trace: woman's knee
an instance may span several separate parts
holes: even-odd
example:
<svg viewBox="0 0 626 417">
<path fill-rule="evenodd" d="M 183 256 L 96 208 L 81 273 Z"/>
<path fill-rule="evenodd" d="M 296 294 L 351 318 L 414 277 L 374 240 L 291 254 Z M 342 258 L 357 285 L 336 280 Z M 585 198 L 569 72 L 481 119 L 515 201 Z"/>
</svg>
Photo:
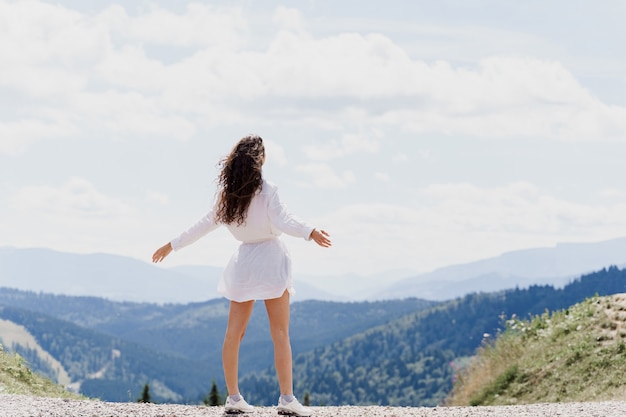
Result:
<svg viewBox="0 0 626 417">
<path fill-rule="evenodd" d="M 226 330 L 225 336 L 225 340 L 233 341 L 237 341 L 240 342 L 243 338 L 245 334 L 246 330 L 245 328 L 238 328 L 234 329 L 228 328 Z"/>
<path fill-rule="evenodd" d="M 290 338 L 289 334 L 289 330 L 288 327 L 280 326 L 276 326 L 275 328 L 271 328 L 270 331 L 272 339 L 274 343 L 287 342 L 289 343 Z"/>
</svg>

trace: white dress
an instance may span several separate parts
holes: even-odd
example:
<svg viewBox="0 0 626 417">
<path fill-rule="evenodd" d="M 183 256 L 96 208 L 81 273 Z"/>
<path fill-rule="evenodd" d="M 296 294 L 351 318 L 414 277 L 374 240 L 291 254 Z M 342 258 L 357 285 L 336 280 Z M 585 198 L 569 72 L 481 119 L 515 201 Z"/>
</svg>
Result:
<svg viewBox="0 0 626 417">
<path fill-rule="evenodd" d="M 293 236 L 309 239 L 314 228 L 290 213 L 280 199 L 275 185 L 264 180 L 261 188 L 251 200 L 245 223 L 240 226 L 233 224 L 226 225 L 231 234 L 242 243 L 233 255 L 224 270 L 218 286 L 218 291 L 230 300 L 239 302 L 279 298 L 287 289 L 292 295 L 294 292 L 290 256 L 286 247 L 279 237 L 283 232 Z M 216 222 L 215 216 L 217 200 L 210 211 L 189 229 L 170 242 L 174 250 L 178 250 L 193 243 L 223 224 Z"/>
</svg>

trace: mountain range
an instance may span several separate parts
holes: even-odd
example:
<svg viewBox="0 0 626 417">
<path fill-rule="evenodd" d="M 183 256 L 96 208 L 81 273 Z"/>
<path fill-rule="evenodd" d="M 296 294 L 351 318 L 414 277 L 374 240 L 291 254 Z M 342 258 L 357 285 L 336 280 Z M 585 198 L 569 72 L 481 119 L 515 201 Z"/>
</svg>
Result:
<svg viewBox="0 0 626 417">
<path fill-rule="evenodd" d="M 496 257 L 440 268 L 428 273 L 413 274 L 386 284 L 382 282 L 362 281 L 358 288 L 366 288 L 358 299 L 369 300 L 391 299 L 406 297 L 416 297 L 431 300 L 448 300 L 475 292 L 492 292 L 516 287 L 527 288 L 532 285 L 549 285 L 561 287 L 583 274 L 599 270 L 608 265 L 626 266 L 626 237 L 597 242 L 575 243 L 559 243 L 553 247 L 535 248 L 506 252 Z M 335 280 L 342 280 L 342 277 L 334 277 Z"/>
<path fill-rule="evenodd" d="M 490 292 L 515 287 L 526 288 L 531 285 L 546 284 L 560 287 L 582 274 L 598 270 L 608 265 L 626 266 L 626 237 L 590 243 L 562 243 L 552 247 L 527 249 L 504 253 L 496 257 L 440 268 L 429 273 L 415 274 L 407 270 L 394 270 L 366 276 L 353 274 L 318 276 L 295 274 L 297 292 L 294 300 L 369 301 L 411 297 L 442 301 L 462 296 L 474 292 Z M 166 268 L 136 259 L 110 254 L 70 254 L 42 248 L 23 248 L 0 247 L 0 286 L 32 291 L 79 296 L 95 296 L 117 301 L 168 303 L 181 303 L 198 302 L 221 297 L 215 290 L 223 268 L 212 266 L 181 266 Z"/>
</svg>

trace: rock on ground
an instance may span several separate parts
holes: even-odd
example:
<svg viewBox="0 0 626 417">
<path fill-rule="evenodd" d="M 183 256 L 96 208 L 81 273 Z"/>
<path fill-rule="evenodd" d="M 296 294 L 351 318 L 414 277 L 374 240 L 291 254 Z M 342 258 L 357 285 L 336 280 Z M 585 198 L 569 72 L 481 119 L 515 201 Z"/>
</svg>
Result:
<svg viewBox="0 0 626 417">
<path fill-rule="evenodd" d="M 608 402 L 561 403 L 484 407 L 436 407 L 432 408 L 416 407 L 357 406 L 312 407 L 314 417 L 439 417 L 558 417 L 622 417 L 626 416 L 626 401 L 612 401 Z M 189 405 L 167 404 L 118 403 L 87 400 L 74 400 L 16 395 L 0 394 L 0 417 L 7 417 L 202 417 L 223 417 L 224 413 L 223 407 L 210 407 Z M 272 407 L 258 407 L 249 417 L 277 416 L 276 408 Z"/>
</svg>

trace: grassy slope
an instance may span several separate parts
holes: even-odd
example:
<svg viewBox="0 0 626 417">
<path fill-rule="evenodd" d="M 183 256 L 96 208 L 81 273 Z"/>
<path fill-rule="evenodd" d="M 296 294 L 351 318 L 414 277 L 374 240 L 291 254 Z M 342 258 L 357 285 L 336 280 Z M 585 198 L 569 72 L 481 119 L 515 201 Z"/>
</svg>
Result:
<svg viewBox="0 0 626 417">
<path fill-rule="evenodd" d="M 0 393 L 7 394 L 16 394 L 63 398 L 80 398 L 79 396 L 69 392 L 59 385 L 31 371 L 26 365 L 24 360 L 16 354 L 11 354 L 2 350 L 2 346 L 0 344 Z"/>
<path fill-rule="evenodd" d="M 505 332 L 492 344 L 486 344 L 466 369 L 459 374 L 452 394 L 446 403 L 450 405 L 496 405 L 550 402 L 588 401 L 623 399 L 626 391 L 626 294 L 617 294 L 612 296 L 591 298 L 564 310 L 535 317 L 529 320 L 509 319 Z"/>
</svg>

